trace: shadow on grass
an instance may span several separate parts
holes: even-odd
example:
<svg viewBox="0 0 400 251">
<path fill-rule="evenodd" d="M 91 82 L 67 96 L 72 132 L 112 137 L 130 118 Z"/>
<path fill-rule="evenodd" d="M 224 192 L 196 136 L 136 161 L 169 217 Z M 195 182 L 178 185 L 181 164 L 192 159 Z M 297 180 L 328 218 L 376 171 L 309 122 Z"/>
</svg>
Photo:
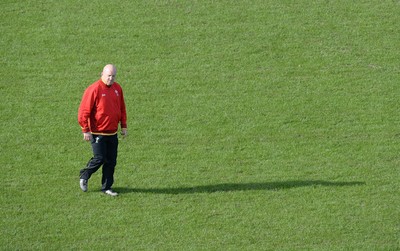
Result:
<svg viewBox="0 0 400 251">
<path fill-rule="evenodd" d="M 295 181 L 268 182 L 256 183 L 225 183 L 212 185 L 208 185 L 187 187 L 165 188 L 129 188 L 117 187 L 114 189 L 120 193 L 143 193 L 166 194 L 187 194 L 204 193 L 227 192 L 241 191 L 258 190 L 279 190 L 295 188 L 302 187 L 316 187 L 320 186 L 333 187 L 354 186 L 361 185 L 365 185 L 365 182 L 334 182 L 317 180 Z"/>
</svg>

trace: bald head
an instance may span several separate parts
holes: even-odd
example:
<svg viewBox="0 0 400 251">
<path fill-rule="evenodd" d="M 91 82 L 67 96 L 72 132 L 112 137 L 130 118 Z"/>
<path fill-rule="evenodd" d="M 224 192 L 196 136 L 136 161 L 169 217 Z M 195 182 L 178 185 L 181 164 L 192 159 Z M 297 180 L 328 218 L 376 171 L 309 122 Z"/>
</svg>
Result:
<svg viewBox="0 0 400 251">
<path fill-rule="evenodd" d="M 116 76 L 117 70 L 115 66 L 111 64 L 107 64 L 103 69 L 101 76 L 102 81 L 108 86 L 111 86 L 114 82 Z"/>
</svg>

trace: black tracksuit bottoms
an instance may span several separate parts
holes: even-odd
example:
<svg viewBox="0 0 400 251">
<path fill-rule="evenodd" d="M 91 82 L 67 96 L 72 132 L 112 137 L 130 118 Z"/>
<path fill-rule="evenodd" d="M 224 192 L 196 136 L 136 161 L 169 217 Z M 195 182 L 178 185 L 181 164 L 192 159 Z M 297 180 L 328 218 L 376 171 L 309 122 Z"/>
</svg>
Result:
<svg viewBox="0 0 400 251">
<path fill-rule="evenodd" d="M 93 152 L 93 157 L 89 161 L 86 166 L 86 167 L 80 170 L 80 179 L 89 180 L 92 174 L 95 173 L 102 165 L 102 177 L 101 181 L 102 185 L 102 192 L 110 189 L 114 182 L 114 175 L 115 167 L 117 162 L 118 144 L 118 136 L 117 134 L 109 136 L 101 135 L 97 135 L 93 134 L 92 137 L 91 144 Z"/>
</svg>

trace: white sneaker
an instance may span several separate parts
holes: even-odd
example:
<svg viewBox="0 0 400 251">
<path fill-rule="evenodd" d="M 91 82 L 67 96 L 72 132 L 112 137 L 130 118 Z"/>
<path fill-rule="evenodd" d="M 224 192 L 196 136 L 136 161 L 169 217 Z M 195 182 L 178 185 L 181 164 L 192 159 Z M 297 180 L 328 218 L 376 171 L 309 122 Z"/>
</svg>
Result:
<svg viewBox="0 0 400 251">
<path fill-rule="evenodd" d="M 108 195 L 115 197 L 113 196 L 118 196 L 118 193 L 113 191 L 113 190 L 110 189 L 103 192 Z"/>
<path fill-rule="evenodd" d="M 86 192 L 88 189 L 88 181 L 84 179 L 80 179 L 80 187 L 83 192 Z"/>
</svg>

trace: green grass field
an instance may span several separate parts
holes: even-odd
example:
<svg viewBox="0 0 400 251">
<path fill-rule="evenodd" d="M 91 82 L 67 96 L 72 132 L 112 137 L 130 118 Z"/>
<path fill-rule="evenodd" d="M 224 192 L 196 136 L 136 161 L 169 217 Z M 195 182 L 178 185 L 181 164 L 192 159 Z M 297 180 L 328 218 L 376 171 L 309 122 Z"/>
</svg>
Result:
<svg viewBox="0 0 400 251">
<path fill-rule="evenodd" d="M 400 120 L 399 116 L 400 70 L 400 0 L 311 0 L 191 1 L 169 0 L 132 1 L 68 0 L 2 0 L 1 5 L 0 71 L 1 109 L 1 225 L 0 250 L 400 250 Z M 77 110 L 84 89 L 98 78 L 102 68 L 107 63 L 114 63 L 119 70 L 117 80 L 123 87 L 128 109 L 129 137 L 121 141 L 114 188 L 121 195 L 114 199 L 100 193 L 100 170 L 89 182 L 89 192 L 83 193 L 79 187 L 79 171 L 91 156 L 90 145 L 83 141 L 77 121 Z"/>
</svg>

